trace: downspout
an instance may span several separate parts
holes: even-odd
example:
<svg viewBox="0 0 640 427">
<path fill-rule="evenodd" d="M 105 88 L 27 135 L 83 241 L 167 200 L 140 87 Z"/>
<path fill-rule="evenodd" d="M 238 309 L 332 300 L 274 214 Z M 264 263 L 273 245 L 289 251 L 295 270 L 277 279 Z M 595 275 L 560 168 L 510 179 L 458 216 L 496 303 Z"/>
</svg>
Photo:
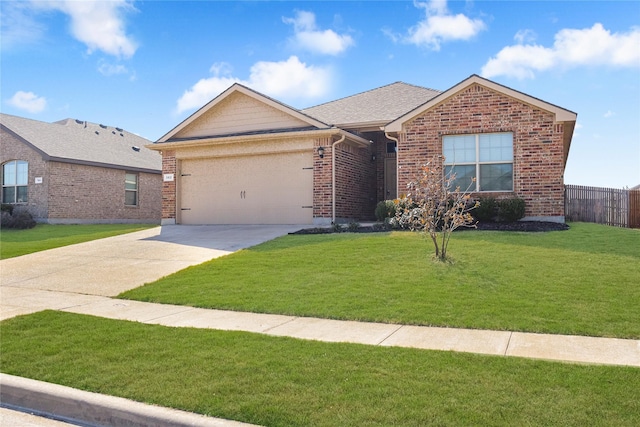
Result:
<svg viewBox="0 0 640 427">
<path fill-rule="evenodd" d="M 401 196 L 398 192 L 398 185 L 399 175 L 398 171 L 399 145 L 399 139 L 394 137 L 390 136 L 387 131 L 383 131 L 386 138 L 396 142 L 396 197 L 398 198 Z"/>
<path fill-rule="evenodd" d="M 346 139 L 346 135 L 343 134 L 341 138 L 337 141 L 332 144 L 332 224 L 335 224 L 336 216 L 336 190 L 335 186 L 336 182 L 335 165 L 336 158 L 335 153 L 335 149 L 337 145 L 341 143 Z"/>
</svg>

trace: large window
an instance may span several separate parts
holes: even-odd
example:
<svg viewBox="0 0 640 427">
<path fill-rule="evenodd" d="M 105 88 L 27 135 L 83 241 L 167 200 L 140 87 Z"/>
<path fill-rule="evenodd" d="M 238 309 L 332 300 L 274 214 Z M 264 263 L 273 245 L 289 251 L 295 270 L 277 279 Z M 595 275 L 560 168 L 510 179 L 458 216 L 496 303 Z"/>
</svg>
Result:
<svg viewBox="0 0 640 427">
<path fill-rule="evenodd" d="M 133 173 L 126 173 L 125 178 L 125 206 L 138 206 L 138 175 Z"/>
<path fill-rule="evenodd" d="M 26 203 L 28 200 L 28 163 L 19 159 L 5 163 L 2 167 L 2 203 Z"/>
<path fill-rule="evenodd" d="M 513 133 L 489 133 L 487 134 L 463 135 L 443 136 L 443 154 L 445 158 L 445 175 L 455 173 L 456 177 L 453 186 L 458 186 L 465 191 L 471 183 L 470 191 L 513 191 Z M 475 183 L 471 182 L 476 177 Z"/>
</svg>

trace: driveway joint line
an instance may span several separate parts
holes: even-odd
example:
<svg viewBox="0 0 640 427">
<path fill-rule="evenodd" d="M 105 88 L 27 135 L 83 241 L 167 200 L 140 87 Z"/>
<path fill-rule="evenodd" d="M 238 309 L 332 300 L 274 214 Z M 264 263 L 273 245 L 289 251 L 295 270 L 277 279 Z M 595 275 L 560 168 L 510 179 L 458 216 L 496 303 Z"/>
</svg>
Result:
<svg viewBox="0 0 640 427">
<path fill-rule="evenodd" d="M 508 356 L 509 351 L 510 347 L 511 340 L 513 336 L 513 331 L 510 331 L 509 336 L 506 347 L 505 346 L 504 356 Z"/>
<path fill-rule="evenodd" d="M 399 330 L 406 326 L 407 325 L 398 325 L 398 327 L 390 333 L 375 345 L 378 346 L 382 345 L 382 344 L 392 336 L 396 334 Z"/>
<path fill-rule="evenodd" d="M 185 309 L 183 310 L 170 313 L 160 316 L 148 319 L 143 320 L 140 322 L 146 323 L 150 323 L 155 324 L 156 320 L 162 319 L 176 315 L 186 313 L 192 311 L 196 309 L 195 307 L 185 307 Z"/>
<path fill-rule="evenodd" d="M 296 320 L 300 319 L 300 317 L 294 317 L 280 324 L 272 326 L 268 328 L 263 330 L 262 333 L 267 333 L 271 331 L 276 328 L 283 326 L 292 322 Z"/>
</svg>

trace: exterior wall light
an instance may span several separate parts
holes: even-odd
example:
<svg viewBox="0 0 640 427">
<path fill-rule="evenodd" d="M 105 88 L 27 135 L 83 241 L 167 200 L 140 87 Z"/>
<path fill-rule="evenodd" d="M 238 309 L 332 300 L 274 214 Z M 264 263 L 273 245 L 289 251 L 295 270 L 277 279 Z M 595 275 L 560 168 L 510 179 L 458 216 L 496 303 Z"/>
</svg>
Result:
<svg viewBox="0 0 640 427">
<path fill-rule="evenodd" d="M 317 152 L 318 150 L 318 154 L 320 158 L 324 158 L 324 147 L 320 146 L 319 148 L 318 146 Z"/>
</svg>

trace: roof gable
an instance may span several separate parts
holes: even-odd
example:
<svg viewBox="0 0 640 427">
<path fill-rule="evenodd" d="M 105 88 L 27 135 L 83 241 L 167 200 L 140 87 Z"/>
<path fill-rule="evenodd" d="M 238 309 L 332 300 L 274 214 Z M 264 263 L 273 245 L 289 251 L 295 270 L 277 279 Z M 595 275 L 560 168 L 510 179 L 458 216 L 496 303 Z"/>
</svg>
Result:
<svg viewBox="0 0 640 427">
<path fill-rule="evenodd" d="M 400 132 L 403 124 L 413 119 L 428 110 L 444 102 L 451 97 L 464 90 L 472 85 L 477 84 L 543 110 L 553 113 L 557 122 L 575 122 L 578 114 L 562 108 L 539 99 L 491 81 L 483 78 L 477 75 L 473 75 L 458 84 L 434 97 L 425 103 L 410 111 L 393 121 L 387 124 L 383 129 L 387 132 Z"/>
<path fill-rule="evenodd" d="M 300 129 L 312 127 L 326 130 L 329 126 L 295 109 L 237 83 L 236 83 L 197 111 L 159 139 L 158 142 L 166 142 L 193 138 L 216 137 L 266 131 Z"/>
<path fill-rule="evenodd" d="M 418 107 L 439 94 L 439 91 L 409 84 L 402 82 L 396 82 L 388 85 L 302 110 L 305 113 L 341 128 L 360 128 L 369 126 L 377 130 L 383 125 Z"/>
<path fill-rule="evenodd" d="M 40 153 L 45 160 L 73 163 L 87 164 L 96 166 L 145 171 L 161 172 L 161 155 L 156 152 L 145 147 L 150 141 L 122 129 L 73 119 L 67 119 L 52 123 L 48 123 L 0 113 L 0 123 L 3 129 L 13 134 Z"/>
</svg>

